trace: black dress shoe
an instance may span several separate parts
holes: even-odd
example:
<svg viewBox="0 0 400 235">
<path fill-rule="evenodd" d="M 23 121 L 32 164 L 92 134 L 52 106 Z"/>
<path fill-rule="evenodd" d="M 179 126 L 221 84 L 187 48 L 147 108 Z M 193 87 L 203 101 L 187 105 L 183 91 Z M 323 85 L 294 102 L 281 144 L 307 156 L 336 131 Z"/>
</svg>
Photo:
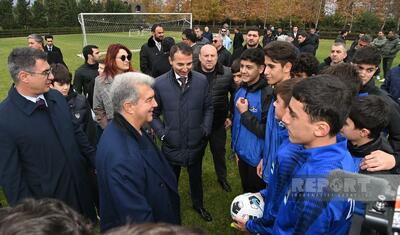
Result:
<svg viewBox="0 0 400 235">
<path fill-rule="evenodd" d="M 227 181 L 228 180 L 218 180 L 219 184 L 220 184 L 224 191 L 229 192 L 233 191 L 232 190 L 231 187 Z"/>
<path fill-rule="evenodd" d="M 212 221 L 212 219 L 211 215 L 208 211 L 207 212 L 205 208 L 201 207 L 192 207 L 196 210 L 195 211 L 199 213 L 199 214 L 202 218 L 204 220 L 208 222 Z"/>
</svg>

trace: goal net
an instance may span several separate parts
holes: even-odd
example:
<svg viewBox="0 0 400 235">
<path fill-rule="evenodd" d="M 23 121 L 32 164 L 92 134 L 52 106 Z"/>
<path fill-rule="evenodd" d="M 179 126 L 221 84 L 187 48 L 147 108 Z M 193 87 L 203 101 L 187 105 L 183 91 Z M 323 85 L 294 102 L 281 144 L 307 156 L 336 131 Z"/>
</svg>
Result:
<svg viewBox="0 0 400 235">
<path fill-rule="evenodd" d="M 83 39 L 83 45 L 93 44 L 98 46 L 104 52 L 110 44 L 116 43 L 120 43 L 126 46 L 133 51 L 139 51 L 141 47 L 148 39 L 151 35 L 151 29 L 152 25 L 157 23 L 162 25 L 166 36 L 174 37 L 176 40 L 180 41 L 181 32 L 186 28 L 192 28 L 192 13 L 79 13 L 78 19 L 81 26 Z"/>
</svg>

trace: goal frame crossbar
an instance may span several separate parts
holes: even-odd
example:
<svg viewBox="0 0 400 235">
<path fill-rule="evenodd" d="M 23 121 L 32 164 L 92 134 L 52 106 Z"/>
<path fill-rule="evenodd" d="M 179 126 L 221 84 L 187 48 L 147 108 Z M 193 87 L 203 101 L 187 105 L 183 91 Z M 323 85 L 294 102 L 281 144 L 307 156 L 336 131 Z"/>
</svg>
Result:
<svg viewBox="0 0 400 235">
<path fill-rule="evenodd" d="M 102 16 L 124 15 L 142 15 L 146 16 L 157 15 L 174 15 L 178 16 L 181 15 L 185 15 L 191 20 L 187 22 L 190 26 L 191 29 L 192 27 L 192 21 L 193 23 L 192 13 L 79 13 L 78 16 L 78 20 L 81 26 L 83 37 L 83 46 L 86 46 L 88 43 L 87 38 L 87 34 L 85 24 L 85 20 L 84 16 L 93 16 L 97 15 Z"/>
</svg>

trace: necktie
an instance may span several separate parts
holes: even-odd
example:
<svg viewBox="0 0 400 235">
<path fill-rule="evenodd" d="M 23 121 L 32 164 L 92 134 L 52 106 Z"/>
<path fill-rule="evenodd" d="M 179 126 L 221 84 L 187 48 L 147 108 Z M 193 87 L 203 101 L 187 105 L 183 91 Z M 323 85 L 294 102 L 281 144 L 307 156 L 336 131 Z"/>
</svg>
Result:
<svg viewBox="0 0 400 235">
<path fill-rule="evenodd" d="M 41 109 L 45 109 L 46 108 L 46 104 L 44 100 L 42 98 L 38 98 L 38 100 L 36 102 L 37 108 Z"/>
<path fill-rule="evenodd" d="M 185 77 L 180 77 L 179 79 L 181 82 L 181 88 L 183 92 L 185 90 L 187 83 L 186 85 L 187 78 Z"/>
<path fill-rule="evenodd" d="M 52 51 L 52 47 L 49 47 L 49 51 Z"/>
</svg>

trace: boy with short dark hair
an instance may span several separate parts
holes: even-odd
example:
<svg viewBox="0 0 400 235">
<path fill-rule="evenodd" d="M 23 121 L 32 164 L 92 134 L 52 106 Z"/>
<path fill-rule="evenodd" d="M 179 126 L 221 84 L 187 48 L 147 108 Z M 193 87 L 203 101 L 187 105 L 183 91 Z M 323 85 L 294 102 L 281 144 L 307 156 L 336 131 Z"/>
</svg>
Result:
<svg viewBox="0 0 400 235">
<path fill-rule="evenodd" d="M 271 173 L 268 183 L 268 188 L 264 189 L 259 192 L 264 200 L 264 210 L 262 218 L 252 219 L 233 218 L 235 221 L 234 225 L 238 230 L 245 231 L 255 234 L 270 234 L 272 231 L 272 227 L 281 202 L 283 201 L 283 198 L 289 184 L 292 174 L 299 165 L 301 165 L 302 161 L 298 156 L 298 152 L 302 149 L 301 145 L 290 143 L 287 130 L 281 122 L 280 122 L 286 110 L 291 98 L 293 86 L 302 80 L 301 78 L 294 78 L 283 81 L 276 85 L 274 92 L 275 101 L 274 104 L 275 117 L 280 123 L 276 138 L 282 143 L 277 151 L 275 160 L 272 164 Z"/>
<path fill-rule="evenodd" d="M 273 228 L 273 234 L 347 234 L 350 227 L 354 201 L 350 199 L 339 198 L 330 194 L 328 188 L 327 177 L 332 170 L 339 169 L 352 172 L 356 171 L 353 160 L 347 149 L 346 140 L 337 136 L 349 114 L 352 101 L 351 93 L 346 88 L 345 84 L 329 75 L 321 75 L 308 78 L 296 84 L 293 89 L 293 94 L 287 110 L 282 119 L 289 133 L 289 140 L 295 144 L 300 144 L 305 148 L 300 153 L 304 162 L 293 174 L 291 184 L 280 206 Z"/>
<path fill-rule="evenodd" d="M 92 117 L 92 113 L 89 105 L 86 99 L 83 95 L 77 93 L 71 86 L 72 79 L 72 75 L 64 65 L 60 64 L 52 64 L 51 66 L 52 72 L 54 76 L 51 87 L 59 91 L 66 99 L 73 117 L 73 121 L 77 123 L 86 134 L 91 144 L 95 146 L 97 144 L 96 137 L 95 123 Z"/>
<path fill-rule="evenodd" d="M 372 152 L 377 150 L 381 150 L 389 154 L 393 154 L 393 150 L 386 138 L 382 137 L 382 132 L 389 122 L 388 119 L 389 107 L 381 97 L 374 95 L 368 95 L 370 96 L 358 97 L 353 104 L 348 118 L 341 131 L 348 140 L 347 146 L 355 161 L 357 167 L 359 168 L 360 163 L 364 158 Z M 358 171 L 363 174 L 370 174 L 372 173 L 365 170 Z M 373 173 L 390 173 L 390 171 L 378 171 Z"/>
<path fill-rule="evenodd" d="M 283 81 L 291 79 L 291 72 L 297 56 L 295 48 L 290 42 L 275 41 L 268 44 L 264 49 L 265 56 L 264 58 L 264 62 L 266 66 L 264 73 L 268 83 L 273 88 Z M 281 144 L 281 140 L 277 136 L 280 128 L 277 120 L 275 117 L 275 110 L 274 106 L 269 106 L 267 121 L 266 125 L 263 158 L 257 168 L 257 173 L 267 184 L 269 180 L 268 179 L 272 171 L 271 168 L 272 164 L 275 160 L 276 152 Z"/>
<path fill-rule="evenodd" d="M 361 167 L 362 170 L 375 171 L 397 169 L 400 164 L 400 108 L 396 102 L 383 90 L 376 87 L 373 77 L 380 65 L 381 57 L 379 50 L 376 47 L 369 46 L 357 49 L 357 50 L 353 57 L 352 62 L 358 69 L 359 76 L 362 82 L 362 87 L 359 95 L 377 95 L 384 99 L 389 106 L 389 111 L 388 115 L 389 119 L 389 123 L 387 127 L 388 137 L 389 142 L 395 151 L 394 155 L 389 154 L 382 151 L 377 151 L 368 156 L 368 161 L 363 161 Z M 383 162 L 383 164 L 377 165 L 377 162 Z M 380 161 L 375 161 L 378 157 Z"/>
<path fill-rule="evenodd" d="M 271 103 L 272 97 L 272 89 L 268 86 L 266 81 L 262 76 L 265 67 L 264 62 L 264 53 L 262 49 L 258 48 L 251 48 L 244 51 L 240 58 L 240 69 L 242 81 L 242 85 L 236 93 L 234 101 L 235 106 L 232 130 L 232 146 L 239 158 L 238 165 L 242 186 L 244 192 L 257 192 L 264 188 L 265 184 L 257 175 L 256 168 L 262 157 L 263 153 L 265 130 L 265 126 L 268 109 Z"/>
</svg>

